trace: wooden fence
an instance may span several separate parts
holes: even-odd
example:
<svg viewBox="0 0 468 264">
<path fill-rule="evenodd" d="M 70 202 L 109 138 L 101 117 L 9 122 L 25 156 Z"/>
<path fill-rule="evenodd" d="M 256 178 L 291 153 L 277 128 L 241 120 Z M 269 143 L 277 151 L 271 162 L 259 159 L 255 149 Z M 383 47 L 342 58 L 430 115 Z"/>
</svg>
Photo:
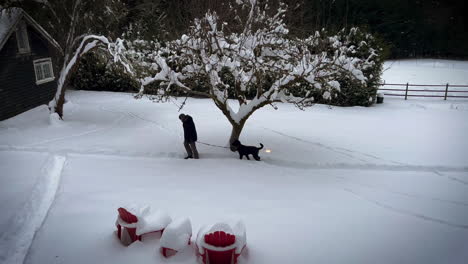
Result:
<svg viewBox="0 0 468 264">
<path fill-rule="evenodd" d="M 390 96 L 404 97 L 405 101 L 409 97 L 433 97 L 444 98 L 445 101 L 448 98 L 468 98 L 468 85 L 453 85 L 447 84 L 443 85 L 427 84 L 399 84 L 385 83 L 380 85 L 379 91 L 385 91 L 383 95 Z M 467 88 L 466 90 L 458 89 L 450 89 L 453 88 Z M 398 87 L 396 88 L 385 88 L 386 86 L 393 87 Z M 415 88 L 411 89 L 411 87 L 419 87 L 420 89 Z M 442 89 L 437 89 L 437 87 L 442 87 Z"/>
</svg>

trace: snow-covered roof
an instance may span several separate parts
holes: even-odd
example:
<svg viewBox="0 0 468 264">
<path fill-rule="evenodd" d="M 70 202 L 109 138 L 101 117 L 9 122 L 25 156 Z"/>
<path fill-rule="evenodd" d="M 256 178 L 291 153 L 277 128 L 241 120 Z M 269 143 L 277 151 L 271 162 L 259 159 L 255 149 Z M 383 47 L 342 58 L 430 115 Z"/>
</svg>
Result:
<svg viewBox="0 0 468 264">
<path fill-rule="evenodd" d="M 5 9 L 1 10 L 0 13 L 0 50 L 7 38 L 11 33 L 12 30 L 19 20 L 20 15 L 21 11 L 17 8 L 14 8 L 9 10 Z"/>
<path fill-rule="evenodd" d="M 39 32 L 55 47 L 61 52 L 63 52 L 59 44 L 49 35 L 45 29 L 40 26 L 36 21 L 20 8 L 11 8 L 7 9 L 2 9 L 0 12 L 0 51 L 11 35 L 15 30 L 18 23 L 24 18 L 25 21 Z"/>
</svg>

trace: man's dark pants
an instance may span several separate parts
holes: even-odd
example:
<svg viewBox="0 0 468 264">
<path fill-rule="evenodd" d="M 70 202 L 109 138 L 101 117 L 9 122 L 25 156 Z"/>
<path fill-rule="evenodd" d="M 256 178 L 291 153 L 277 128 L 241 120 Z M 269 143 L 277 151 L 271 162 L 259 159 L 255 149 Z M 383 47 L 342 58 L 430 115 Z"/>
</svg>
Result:
<svg viewBox="0 0 468 264">
<path fill-rule="evenodd" d="M 196 147 L 196 143 L 194 141 L 192 142 L 184 141 L 184 146 L 186 150 L 189 157 L 194 157 L 192 158 L 198 159 L 199 157 L 199 155 Z"/>
</svg>

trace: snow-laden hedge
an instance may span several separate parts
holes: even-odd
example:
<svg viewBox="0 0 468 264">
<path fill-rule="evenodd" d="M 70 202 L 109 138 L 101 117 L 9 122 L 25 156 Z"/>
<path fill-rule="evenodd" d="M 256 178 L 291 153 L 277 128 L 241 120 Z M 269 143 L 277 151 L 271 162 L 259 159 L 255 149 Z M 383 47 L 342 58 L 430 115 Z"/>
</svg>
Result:
<svg viewBox="0 0 468 264">
<path fill-rule="evenodd" d="M 339 49 L 346 47 L 346 56 L 358 59 L 362 62 L 360 69 L 366 78 L 365 83 L 360 82 L 348 75 L 339 75 L 336 80 L 340 85 L 340 89 L 334 89 L 330 90 L 330 96 L 323 96 L 323 91 L 318 90 L 314 92 L 315 102 L 343 106 L 369 106 L 375 103 L 378 86 L 381 82 L 381 76 L 383 68 L 384 58 L 386 53 L 384 45 L 382 41 L 361 29 L 357 28 L 352 28 L 349 30 L 342 30 L 334 36 L 329 36 L 324 30 L 321 34 L 317 34 L 308 42 L 316 41 L 312 48 L 319 48 L 327 51 L 329 55 L 333 54 Z"/>
<path fill-rule="evenodd" d="M 118 65 L 109 62 L 108 58 L 100 54 L 92 53 L 88 53 L 81 58 L 77 69 L 74 75 L 72 76 L 70 84 L 74 89 L 83 90 L 103 91 L 124 92 L 137 92 L 139 88 L 139 84 Z"/>
<path fill-rule="evenodd" d="M 328 56 L 332 57 L 335 53 L 344 51 L 348 57 L 359 59 L 362 63 L 360 68 L 366 78 L 365 83 L 351 76 L 337 72 L 336 79 L 340 88 L 330 87 L 330 89 L 316 89 L 311 93 L 315 103 L 320 103 L 344 106 L 371 106 L 375 101 L 384 61 L 382 54 L 384 52 L 382 43 L 370 34 L 358 28 L 353 28 L 349 30 L 342 30 L 335 35 L 331 35 L 325 31 L 319 32 L 305 40 L 306 45 L 312 53 L 326 51 Z M 135 92 L 139 90 L 139 84 L 120 67 L 108 62 L 107 57 L 93 53 L 83 57 L 76 73 L 71 80 L 71 84 L 75 89 L 84 90 L 130 92 Z M 139 45 L 137 55 L 144 57 L 139 60 L 152 60 L 151 55 L 156 45 L 161 48 L 159 43 L 149 43 L 142 41 L 135 41 L 131 45 Z M 194 91 L 204 92 L 209 91 L 209 80 L 196 75 L 192 81 Z M 300 79 L 291 83 L 291 93 L 297 96 L 305 96 L 299 91 L 304 91 L 303 86 L 311 86 L 309 82 Z M 233 87 L 235 81 L 229 69 L 223 69 L 220 75 L 223 82 Z M 159 83 L 153 83 L 146 88 L 146 94 L 156 94 Z M 255 95 L 255 89 L 251 94 L 247 93 L 246 97 L 251 100 Z M 228 98 L 236 98 L 235 94 L 230 89 Z M 173 91 L 173 95 L 183 95 L 178 91 Z M 325 86 L 334 85 L 328 82 L 321 85 Z M 153 49 L 146 49 L 149 45 Z M 147 67 L 151 68 L 149 61 Z"/>
<path fill-rule="evenodd" d="M 348 106 L 360 105 L 361 106 L 368 106 L 375 103 L 377 91 L 381 82 L 381 78 L 386 51 L 383 42 L 379 39 L 364 31 L 357 28 L 353 28 L 345 41 L 347 45 L 356 47 L 354 52 L 347 55 L 361 59 L 366 58 L 370 62 L 368 66 L 361 69 L 366 78 L 366 86 L 361 86 L 361 83 L 356 82 L 352 79 L 346 78 L 339 80 L 341 87 L 341 92 L 337 94 L 337 96 L 333 103 L 337 105 Z M 343 37 L 346 35 L 343 30 L 337 35 Z"/>
</svg>

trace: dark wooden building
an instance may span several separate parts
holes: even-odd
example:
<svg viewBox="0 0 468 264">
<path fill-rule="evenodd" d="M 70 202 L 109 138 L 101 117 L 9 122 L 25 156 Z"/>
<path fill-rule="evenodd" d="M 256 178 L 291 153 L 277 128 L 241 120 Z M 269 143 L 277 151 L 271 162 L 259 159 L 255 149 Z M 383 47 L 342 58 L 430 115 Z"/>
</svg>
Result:
<svg viewBox="0 0 468 264">
<path fill-rule="evenodd" d="M 57 54 L 60 54 L 61 49 L 57 42 L 33 19 L 21 9 L 15 8 L 13 9 L 0 11 L 0 120 L 6 119 L 42 104 L 47 104 L 55 95 L 57 84 L 58 69 L 56 63 Z"/>
</svg>

